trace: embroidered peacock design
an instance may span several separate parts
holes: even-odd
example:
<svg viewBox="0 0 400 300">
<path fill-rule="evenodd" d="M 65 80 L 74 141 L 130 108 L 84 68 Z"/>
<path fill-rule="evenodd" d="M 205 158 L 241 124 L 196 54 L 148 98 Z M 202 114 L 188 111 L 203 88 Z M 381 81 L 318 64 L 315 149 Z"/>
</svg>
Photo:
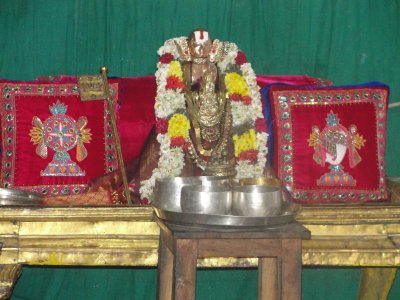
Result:
<svg viewBox="0 0 400 300">
<path fill-rule="evenodd" d="M 52 149 L 55 153 L 52 160 L 47 166 L 43 172 L 42 170 L 40 176 L 85 176 L 85 172 L 70 158 L 68 151 L 76 147 L 76 159 L 79 163 L 87 157 L 88 153 L 83 143 L 90 143 L 91 137 L 90 129 L 85 128 L 88 122 L 87 118 L 83 116 L 79 117 L 77 121 L 66 114 L 68 106 L 58 101 L 48 108 L 52 115 L 42 122 L 39 117 L 34 116 L 32 120 L 33 127 L 30 131 L 31 142 L 36 145 L 36 154 L 43 158 L 47 158 L 48 154 L 48 148 Z"/>
</svg>

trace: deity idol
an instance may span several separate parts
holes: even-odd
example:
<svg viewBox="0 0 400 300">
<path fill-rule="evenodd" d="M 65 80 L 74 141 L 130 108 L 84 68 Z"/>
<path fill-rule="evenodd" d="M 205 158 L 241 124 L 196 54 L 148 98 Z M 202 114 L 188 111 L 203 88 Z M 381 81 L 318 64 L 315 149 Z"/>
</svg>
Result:
<svg viewBox="0 0 400 300">
<path fill-rule="evenodd" d="M 156 121 L 156 137 L 151 137 L 141 158 L 140 175 L 140 197 L 150 199 L 156 178 L 176 176 L 211 175 L 216 176 L 236 176 L 237 179 L 262 176 L 266 165 L 267 137 L 259 90 L 254 73 L 243 52 L 239 50 L 235 44 L 211 39 L 209 32 L 203 29 L 196 29 L 189 36 L 170 39 L 158 51 L 160 57 L 156 74 L 157 92 L 155 107 Z"/>
<path fill-rule="evenodd" d="M 203 170 L 206 175 L 223 176 L 235 176 L 234 161 L 232 151 L 228 152 L 228 147 L 232 148 L 232 139 L 229 138 L 230 134 L 232 117 L 230 111 L 230 104 L 227 100 L 225 87 L 223 83 L 216 80 L 220 79 L 215 62 L 211 61 L 210 53 L 213 45 L 208 32 L 204 30 L 196 30 L 190 33 L 188 47 L 185 43 L 177 44 L 177 50 L 186 58 L 182 60 L 181 65 L 183 73 L 183 80 L 185 84 L 185 97 L 188 114 L 193 130 L 190 135 L 192 142 L 189 146 L 188 150 L 189 154 L 198 167 Z M 189 49 L 190 56 L 185 56 Z"/>
</svg>

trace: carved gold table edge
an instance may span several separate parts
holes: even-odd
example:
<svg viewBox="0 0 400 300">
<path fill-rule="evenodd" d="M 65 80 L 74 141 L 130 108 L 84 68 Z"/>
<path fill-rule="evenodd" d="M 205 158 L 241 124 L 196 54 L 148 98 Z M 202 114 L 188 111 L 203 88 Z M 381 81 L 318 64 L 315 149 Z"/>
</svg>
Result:
<svg viewBox="0 0 400 300">
<path fill-rule="evenodd" d="M 22 265 L 43 265 L 62 266 L 71 265 L 94 266 L 145 266 L 151 267 L 157 265 L 159 229 L 153 219 L 152 207 L 120 207 L 4 207 L 0 209 L 0 240 L 3 244 L 0 257 L 0 265 L 4 266 L 0 271 L 0 299 L 3 286 L 11 286 L 18 277 Z M 370 267 L 396 267 L 400 265 L 400 205 L 390 204 L 376 204 L 374 205 L 332 205 L 304 206 L 296 219 L 312 232 L 311 240 L 303 241 L 303 266 L 347 266 Z M 256 267 L 257 258 L 238 259 L 234 258 L 209 258 L 197 261 L 200 267 Z"/>
<path fill-rule="evenodd" d="M 0 235 L 4 244 L 0 258 L 0 263 L 5 264 L 15 263 L 44 265 L 42 264 L 124 265 L 155 266 L 157 262 L 158 239 L 159 229 L 153 221 L 152 207 L 55 207 L 27 208 L 5 207 L 0 210 Z M 398 255 L 400 240 L 400 205 L 382 204 L 380 205 L 354 205 L 304 206 L 296 219 L 312 232 L 311 240 L 303 242 L 303 265 L 378 266 L 400 266 Z M 118 258 L 98 260 L 95 256 L 103 253 L 106 248 L 110 256 L 118 254 Z M 59 261 L 60 253 L 66 253 Z M 224 265 L 224 259 L 220 259 L 220 264 Z M 233 264 L 228 260 L 227 265 Z"/>
</svg>

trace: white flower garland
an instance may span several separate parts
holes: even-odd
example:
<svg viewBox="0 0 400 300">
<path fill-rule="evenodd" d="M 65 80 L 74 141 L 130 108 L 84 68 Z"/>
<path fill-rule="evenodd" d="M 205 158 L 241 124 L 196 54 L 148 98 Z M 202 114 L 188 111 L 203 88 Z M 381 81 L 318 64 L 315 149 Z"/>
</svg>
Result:
<svg viewBox="0 0 400 300">
<path fill-rule="evenodd" d="M 167 177 L 179 176 L 184 166 L 184 159 L 185 153 L 181 147 L 171 147 L 169 135 L 158 133 L 157 140 L 160 144 L 160 159 L 150 178 L 141 182 L 140 193 L 142 199 L 145 198 L 151 200 L 156 179 Z M 247 105 L 239 101 L 231 101 L 232 121 L 233 128 L 246 124 L 250 124 L 254 129 L 256 118 L 263 118 L 261 98 L 255 75 L 250 63 L 247 62 L 240 65 L 240 70 L 249 88 L 251 103 Z M 171 64 L 158 62 L 156 72 L 157 94 L 155 104 L 155 114 L 158 119 L 166 119 L 174 114 L 178 110 L 185 110 L 185 97 L 184 92 L 180 89 L 174 90 L 166 89 L 166 81 Z M 268 134 L 264 132 L 256 132 L 257 156 L 257 162 L 254 164 L 247 160 L 238 160 L 235 167 L 237 174 L 236 179 L 262 176 L 267 160 L 267 144 Z M 234 65 L 239 50 L 235 43 L 225 43 L 225 55 L 222 61 L 216 63 L 220 71 L 225 72 L 230 65 Z M 186 40 L 186 36 L 172 39 L 166 41 L 162 47 L 157 52 L 160 57 L 166 54 L 171 54 L 174 60 L 178 60 L 180 55 L 176 45 Z"/>
</svg>

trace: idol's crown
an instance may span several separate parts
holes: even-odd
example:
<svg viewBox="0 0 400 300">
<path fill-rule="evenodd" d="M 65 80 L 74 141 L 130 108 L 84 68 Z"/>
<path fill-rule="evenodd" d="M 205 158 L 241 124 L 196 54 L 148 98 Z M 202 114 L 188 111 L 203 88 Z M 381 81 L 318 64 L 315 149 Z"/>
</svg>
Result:
<svg viewBox="0 0 400 300">
<path fill-rule="evenodd" d="M 49 106 L 50 112 L 54 115 L 62 114 L 60 115 L 66 114 L 68 106 L 62 103 L 58 100 L 57 101 L 53 106 Z"/>
</svg>

